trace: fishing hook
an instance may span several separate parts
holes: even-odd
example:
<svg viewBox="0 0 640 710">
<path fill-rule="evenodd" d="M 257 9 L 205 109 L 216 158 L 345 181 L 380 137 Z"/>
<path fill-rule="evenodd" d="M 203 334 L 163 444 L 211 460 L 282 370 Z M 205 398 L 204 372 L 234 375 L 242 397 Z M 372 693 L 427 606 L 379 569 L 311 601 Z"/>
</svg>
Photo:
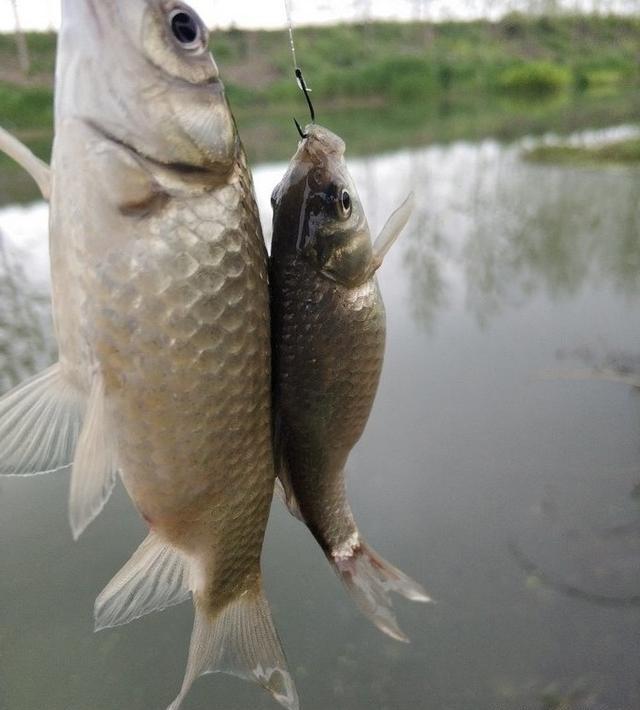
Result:
<svg viewBox="0 0 640 710">
<path fill-rule="evenodd" d="M 311 123 L 315 122 L 315 110 L 310 95 L 310 91 L 307 86 L 301 69 L 296 66 L 295 73 L 297 81 L 304 94 L 310 111 Z M 294 117 L 294 122 L 300 135 L 303 139 L 307 137 L 300 125 L 298 121 Z"/>
</svg>

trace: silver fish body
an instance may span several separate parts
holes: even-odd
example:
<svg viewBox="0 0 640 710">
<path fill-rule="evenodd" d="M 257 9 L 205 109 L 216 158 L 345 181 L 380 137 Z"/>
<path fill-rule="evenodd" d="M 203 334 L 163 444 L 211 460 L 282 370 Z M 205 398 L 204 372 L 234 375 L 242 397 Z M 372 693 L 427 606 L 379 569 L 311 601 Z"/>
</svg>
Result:
<svg viewBox="0 0 640 710">
<path fill-rule="evenodd" d="M 368 224 L 355 187 L 344 162 L 345 145 L 341 139 L 318 125 L 309 126 L 286 175 L 273 193 L 274 223 L 271 264 L 276 461 L 290 509 L 307 525 L 360 608 L 382 631 L 400 640 L 407 640 L 395 620 L 388 591 L 395 591 L 414 601 L 429 601 L 422 587 L 378 556 L 361 537 L 347 498 L 344 471 L 348 456 L 364 431 L 376 395 L 383 362 L 386 330 L 385 311 L 375 274 L 388 248 L 408 219 L 408 214 L 390 224 L 374 247 L 371 241 Z"/>
<path fill-rule="evenodd" d="M 170 709 L 177 710 L 197 675 L 223 669 L 264 685 L 285 708 L 296 710 L 298 701 L 261 587 L 260 556 L 275 481 L 271 435 L 270 329 L 267 260 L 250 174 L 201 19 L 184 3 L 159 0 L 64 0 L 56 78 L 56 132 L 52 162 L 50 239 L 55 327 L 59 348 L 59 363 L 0 400 L 0 447 L 4 474 L 39 473 L 72 465 L 70 519 L 77 537 L 105 505 L 119 472 L 131 499 L 150 527 L 149 537 L 100 595 L 95 608 L 97 628 L 120 624 L 193 596 L 197 612 L 184 686 Z"/>
</svg>

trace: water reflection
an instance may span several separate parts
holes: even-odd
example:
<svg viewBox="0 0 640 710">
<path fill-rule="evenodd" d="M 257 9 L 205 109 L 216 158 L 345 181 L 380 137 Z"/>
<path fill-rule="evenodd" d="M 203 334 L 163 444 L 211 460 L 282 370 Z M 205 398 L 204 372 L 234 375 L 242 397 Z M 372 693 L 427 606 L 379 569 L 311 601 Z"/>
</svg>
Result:
<svg viewBox="0 0 640 710">
<path fill-rule="evenodd" d="M 575 296 L 585 284 L 604 284 L 626 298 L 638 294 L 640 283 L 640 170 L 618 168 L 577 170 L 529 165 L 520 159 L 524 142 L 507 148 L 489 141 L 476 145 L 462 143 L 444 148 L 432 148 L 407 156 L 395 156 L 386 160 L 386 181 L 397 178 L 407 190 L 418 185 L 419 207 L 411 230 L 405 264 L 412 283 L 413 307 L 416 318 L 428 328 L 434 324 L 438 315 L 457 295 L 480 323 L 487 323 L 504 308 L 517 308 L 539 292 L 555 299 Z M 376 201 L 388 191 L 383 178 L 377 186 Z"/>
<path fill-rule="evenodd" d="M 635 296 L 640 288 L 640 169 L 625 168 L 579 169 L 531 165 L 522 160 L 523 149 L 533 143 L 529 138 L 506 146 L 490 140 L 477 144 L 463 142 L 349 161 L 374 230 L 382 225 L 390 212 L 413 190 L 418 204 L 406 235 L 405 266 L 410 283 L 413 315 L 426 328 L 432 327 L 443 310 L 461 300 L 480 323 L 486 324 L 504 308 L 517 308 L 539 292 L 554 298 L 573 297 L 585 283 L 606 285 L 625 298 Z M 45 214 L 42 204 L 32 209 L 26 208 L 16 221 L 15 208 L 0 210 L 0 223 L 8 234 L 16 224 L 44 246 Z M 284 163 L 257 168 L 255 177 L 265 232 L 270 240 L 270 192 L 286 168 Z M 568 140 L 577 143 L 624 137 L 638 130 L 627 126 L 577 134 Z"/>
<path fill-rule="evenodd" d="M 548 373 L 549 377 L 572 379 L 595 380 L 600 379 L 627 384 L 637 389 L 640 388 L 640 353 L 584 346 L 569 350 L 560 349 L 556 354 L 557 360 L 568 368 Z M 570 367 L 578 362 L 578 369 Z"/>
<path fill-rule="evenodd" d="M 0 391 L 5 391 L 51 362 L 56 352 L 51 330 L 50 299 L 47 286 L 48 280 L 43 273 L 34 268 L 34 262 L 39 260 L 33 252 L 33 243 L 16 244 L 20 237 L 9 239 L 9 232 L 0 228 Z M 14 214 L 10 217 L 5 214 L 5 220 L 12 232 Z M 46 213 L 45 209 L 37 208 L 38 222 Z M 16 230 L 20 236 L 22 229 Z"/>
</svg>

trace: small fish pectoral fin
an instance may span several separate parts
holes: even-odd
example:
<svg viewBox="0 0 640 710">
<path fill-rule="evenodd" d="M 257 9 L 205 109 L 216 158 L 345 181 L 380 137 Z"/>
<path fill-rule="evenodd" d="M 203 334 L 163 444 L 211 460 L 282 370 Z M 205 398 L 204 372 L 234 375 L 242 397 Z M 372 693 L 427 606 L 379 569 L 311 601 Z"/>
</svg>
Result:
<svg viewBox="0 0 640 710">
<path fill-rule="evenodd" d="M 299 520 L 305 522 L 293 489 L 289 473 L 286 464 L 282 463 L 278 466 L 277 473 L 277 478 L 275 484 L 275 494 L 288 509 L 291 514 Z"/>
<path fill-rule="evenodd" d="M 56 364 L 20 385 L 0 399 L 0 475 L 40 475 L 71 467 L 86 408 L 86 396 L 64 377 L 60 364 Z"/>
<path fill-rule="evenodd" d="M 274 430 L 274 456 L 276 472 L 275 494 L 288 509 L 291 514 L 299 520 L 305 522 L 294 492 L 291 476 L 286 460 L 283 443 L 284 441 L 282 430 L 283 425 L 281 416 L 276 407 L 275 423 Z"/>
<path fill-rule="evenodd" d="M 25 170 L 34 180 L 37 184 L 45 201 L 49 201 L 51 190 L 51 171 L 48 165 L 33 154 L 34 153 L 16 138 L 0 126 L 0 150 L 6 154 Z"/>
<path fill-rule="evenodd" d="M 194 681 L 202 674 L 223 672 L 255 682 L 269 691 L 275 700 L 288 710 L 299 710 L 299 702 L 294 682 L 288 670 L 287 663 L 272 620 L 268 603 L 261 589 L 257 591 L 250 591 L 238 597 L 212 619 L 196 599 L 194 628 L 192 633 L 188 663 L 181 692 L 167 710 L 179 710 Z"/>
<path fill-rule="evenodd" d="M 387 221 L 376 240 L 373 246 L 374 255 L 373 258 L 373 270 L 374 272 L 381 266 L 386 255 L 398 238 L 407 224 L 413 212 L 415 205 L 415 196 L 412 191 L 399 208 L 394 211 Z"/>
<path fill-rule="evenodd" d="M 77 540 L 85 529 L 100 513 L 109 499 L 116 482 L 117 462 L 116 441 L 106 414 L 104 385 L 102 376 L 96 375 L 93 382 L 84 423 L 78 442 L 73 462 L 69 502 L 69 519 L 74 539 Z"/>
<path fill-rule="evenodd" d="M 329 559 L 359 609 L 384 633 L 399 641 L 408 642 L 408 638 L 398 626 L 389 593 L 393 591 L 412 601 L 427 603 L 431 601 L 422 586 L 386 561 L 362 540 L 351 556 Z"/>
<path fill-rule="evenodd" d="M 110 582 L 97 598 L 94 608 L 95 629 L 99 630 L 125 624 L 150 613 L 163 610 L 186 601 L 190 594 L 188 560 L 182 553 L 160 539 L 156 533 L 151 532 L 129 560 Z"/>
</svg>

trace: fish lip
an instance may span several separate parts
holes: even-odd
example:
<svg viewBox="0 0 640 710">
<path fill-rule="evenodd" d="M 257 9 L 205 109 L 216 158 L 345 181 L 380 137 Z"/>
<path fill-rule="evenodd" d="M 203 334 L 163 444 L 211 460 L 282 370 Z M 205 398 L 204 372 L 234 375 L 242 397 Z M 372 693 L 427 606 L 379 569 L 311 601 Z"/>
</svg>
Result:
<svg viewBox="0 0 640 710">
<path fill-rule="evenodd" d="M 138 158 L 160 168 L 169 170 L 187 176 L 207 176 L 217 172 L 210 166 L 200 166 L 187 163 L 173 162 L 164 162 L 147 154 L 142 152 L 132 145 L 114 135 L 105 129 L 92 119 L 84 118 L 82 121 L 92 130 L 108 141 L 118 145 Z M 233 167 L 219 171 L 226 176 Z"/>
</svg>

